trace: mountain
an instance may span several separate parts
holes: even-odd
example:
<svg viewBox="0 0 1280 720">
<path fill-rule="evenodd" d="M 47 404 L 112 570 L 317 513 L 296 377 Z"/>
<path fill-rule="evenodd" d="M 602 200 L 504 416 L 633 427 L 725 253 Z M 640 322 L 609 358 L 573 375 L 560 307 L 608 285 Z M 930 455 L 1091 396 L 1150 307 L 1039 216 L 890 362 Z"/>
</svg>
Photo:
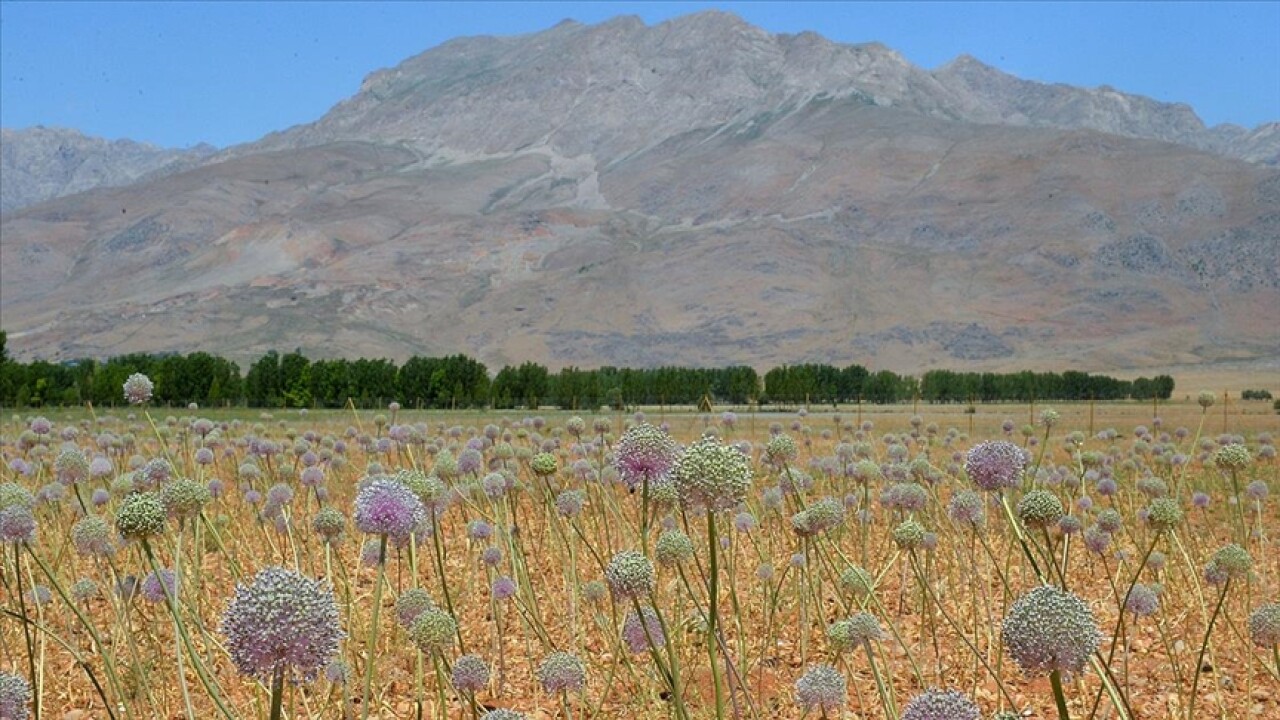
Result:
<svg viewBox="0 0 1280 720">
<path fill-rule="evenodd" d="M 74 130 L 41 127 L 20 130 L 0 129 L 0 213 L 48 200 L 96 188 L 126 185 L 151 174 L 166 174 L 190 167 L 215 153 L 216 147 L 201 145 L 185 150 L 167 149 L 128 140 L 113 141 L 84 135 Z"/>
<path fill-rule="evenodd" d="M 524 37 L 458 39 L 368 77 L 358 92 L 317 120 L 214 155 L 195 168 L 121 188 L 100 189 L 20 209 L 0 219 L 0 320 L 23 356 L 98 356 L 137 350 L 212 350 L 245 360 L 272 347 L 300 347 L 311 356 L 404 356 L 467 352 L 492 365 L 533 359 L 557 366 L 833 362 L 916 371 L 933 367 L 1122 370 L 1204 363 L 1273 363 L 1280 351 L 1280 312 L 1280 175 L 1264 149 L 1253 163 L 1190 146 L 1211 135 L 1242 153 L 1276 134 L 1248 138 L 1205 127 L 1185 107 L 1114 99 L 1111 91 L 1052 87 L 1036 98 L 963 58 L 933 73 L 916 68 L 882 45 L 838 45 L 811 33 L 772 36 L 728 14 L 702 13 L 649 27 L 628 17 L 589 27 L 570 22 Z"/>
</svg>

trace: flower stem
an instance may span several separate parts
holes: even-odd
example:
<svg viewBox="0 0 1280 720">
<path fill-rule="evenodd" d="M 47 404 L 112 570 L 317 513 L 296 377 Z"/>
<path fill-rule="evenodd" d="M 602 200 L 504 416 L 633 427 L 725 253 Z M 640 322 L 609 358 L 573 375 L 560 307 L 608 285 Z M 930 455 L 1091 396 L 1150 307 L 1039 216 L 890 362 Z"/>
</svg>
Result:
<svg viewBox="0 0 1280 720">
<path fill-rule="evenodd" d="M 362 693 L 361 710 L 363 720 L 367 720 L 370 712 L 370 691 L 374 672 L 375 660 L 377 653 L 376 648 L 382 591 L 382 587 L 385 581 L 385 566 L 387 537 L 384 533 L 380 538 L 377 579 L 374 591 L 373 603 L 368 642 L 366 648 L 366 670 Z"/>
<path fill-rule="evenodd" d="M 278 666 L 273 675 L 271 691 L 271 697 L 270 720 L 280 720 L 282 711 L 282 703 L 284 672 L 284 666 Z"/>
<path fill-rule="evenodd" d="M 1203 662 L 1212 629 L 1224 603 L 1231 581 L 1229 577 L 1224 584 L 1217 603 L 1208 624 L 1198 655 L 1196 663 L 1193 669 L 1193 680 L 1190 697 L 1188 701 L 1188 712 L 1187 716 L 1189 720 L 1194 720 L 1195 716 L 1194 710 L 1196 702 L 1196 695 Z"/>
<path fill-rule="evenodd" d="M 1059 717 L 1059 720 L 1070 720 L 1069 714 L 1062 685 L 1060 670 L 1055 669 L 1050 675 L 1050 681 Z"/>
</svg>

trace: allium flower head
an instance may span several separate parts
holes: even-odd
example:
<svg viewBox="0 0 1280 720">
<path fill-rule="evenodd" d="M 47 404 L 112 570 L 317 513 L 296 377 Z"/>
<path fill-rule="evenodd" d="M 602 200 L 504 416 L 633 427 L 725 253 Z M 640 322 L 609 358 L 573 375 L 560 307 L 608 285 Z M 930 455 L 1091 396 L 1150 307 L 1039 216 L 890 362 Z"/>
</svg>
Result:
<svg viewBox="0 0 1280 720">
<path fill-rule="evenodd" d="M 272 567 L 260 571 L 249 584 L 240 584 L 222 619 L 222 632 L 227 638 L 227 647 L 233 662 L 241 673 L 264 680 L 271 678 L 278 667 L 296 673 L 309 682 L 332 659 L 343 635 L 333 591 L 319 582 L 284 568 Z"/>
<path fill-rule="evenodd" d="M 1022 670 L 1032 676 L 1048 674 L 1055 670 L 1070 674 L 1079 673 L 1100 644 L 1101 636 L 1092 612 L 1082 599 L 1074 594 L 1051 586 L 1040 586 L 1028 592 L 1014 602 L 1002 624 L 1001 635 L 1003 643 Z"/>
<path fill-rule="evenodd" d="M 1239 580 L 1247 577 L 1253 566 L 1253 561 L 1248 551 L 1235 543 L 1224 546 L 1215 552 L 1205 569 L 1205 578 L 1210 584 L 1217 585 L 1223 584 L 1229 580 Z"/>
<path fill-rule="evenodd" d="M 33 508 L 35 505 L 35 497 L 27 489 L 22 486 L 12 482 L 0 483 L 0 510 L 17 505 L 21 505 L 28 508 Z"/>
<path fill-rule="evenodd" d="M 1159 533 L 1173 530 L 1182 522 L 1183 512 L 1177 501 L 1169 498 L 1156 498 L 1148 508 L 1147 525 Z"/>
<path fill-rule="evenodd" d="M 623 624 L 621 635 L 624 642 L 633 654 L 645 652 L 650 649 L 650 640 L 654 649 L 658 649 L 664 646 L 666 641 L 661 622 L 656 613 L 652 608 L 646 606 L 641 608 L 641 616 L 637 615 L 634 610 L 628 612 Z"/>
<path fill-rule="evenodd" d="M 799 705 L 807 712 L 815 708 L 825 711 L 838 712 L 847 703 L 847 685 L 845 676 L 831 665 L 822 664 L 810 666 L 795 684 L 796 699 Z"/>
<path fill-rule="evenodd" d="M 28 706 L 32 699 L 30 686 L 26 679 L 19 675 L 0 671 L 0 717 L 4 720 L 25 720 L 29 717 Z"/>
<path fill-rule="evenodd" d="M 88 479 L 90 472 L 90 463 L 79 449 L 68 448 L 59 453 L 54 462 L 54 468 L 57 479 L 64 484 L 69 485 L 75 484 Z"/>
<path fill-rule="evenodd" d="M 792 462 L 798 455 L 798 450 L 795 440 L 787 434 L 779 434 L 771 437 L 768 441 L 765 448 L 765 458 L 771 465 L 778 466 Z"/>
<path fill-rule="evenodd" d="M 23 505 L 13 505 L 0 510 L 0 543 L 11 544 L 31 543 L 35 541 L 36 527 L 36 521 L 31 509 Z"/>
<path fill-rule="evenodd" d="M 1250 614 L 1248 621 L 1249 636 L 1255 645 L 1262 648 L 1273 648 L 1280 645 L 1280 603 L 1269 603 L 1259 607 Z"/>
<path fill-rule="evenodd" d="M 70 592 L 73 599 L 79 602 L 85 602 L 95 597 L 99 594 L 99 588 L 96 582 L 90 578 L 80 578 L 71 587 Z"/>
<path fill-rule="evenodd" d="M 680 530 L 667 530 L 660 535 L 655 546 L 655 558 L 659 564 L 669 567 L 677 565 L 692 558 L 694 553 L 694 547 L 690 538 Z"/>
<path fill-rule="evenodd" d="M 951 496 L 948 508 L 948 513 L 952 520 L 958 524 L 979 527 L 985 525 L 985 499 L 979 494 L 972 490 L 962 490 Z"/>
<path fill-rule="evenodd" d="M 564 490 L 558 494 L 555 500 L 555 506 L 557 511 L 562 517 L 573 518 L 579 515 L 583 508 L 586 498 L 585 493 L 581 490 Z"/>
<path fill-rule="evenodd" d="M 426 511 L 421 500 L 403 485 L 389 478 L 383 477 L 374 480 L 361 489 L 356 496 L 354 523 L 361 532 L 373 535 L 384 535 L 397 539 L 409 536 L 426 517 Z"/>
<path fill-rule="evenodd" d="M 505 708 L 500 708 L 488 711 L 480 716 L 480 720 L 529 720 L 526 715 L 517 711 Z"/>
<path fill-rule="evenodd" d="M 1245 446 L 1237 443 L 1231 443 L 1217 450 L 1214 456 L 1214 462 L 1218 467 L 1229 470 L 1238 470 L 1248 466 L 1253 457 Z"/>
<path fill-rule="evenodd" d="M 158 575 L 154 572 L 149 573 L 144 579 L 141 585 L 141 596 L 149 602 L 156 603 L 166 602 L 166 597 L 176 596 L 177 588 L 176 576 L 172 570 L 161 568 Z"/>
<path fill-rule="evenodd" d="M 397 599 L 395 606 L 396 617 L 399 624 L 406 629 L 412 626 L 415 620 L 425 611 L 436 607 L 429 593 L 424 588 L 412 588 L 402 593 Z"/>
<path fill-rule="evenodd" d="M 87 515 L 77 521 L 72 527 L 72 540 L 77 552 L 87 556 L 105 556 L 115 552 L 115 547 L 111 540 L 111 528 L 105 520 L 96 515 Z"/>
<path fill-rule="evenodd" d="M 981 710 L 966 694 L 956 690 L 941 690 L 936 688 L 927 690 L 913 698 L 902 711 L 901 720 L 982 720 Z"/>
<path fill-rule="evenodd" d="M 715 437 L 704 437 L 689 446 L 677 461 L 674 468 L 675 484 L 682 503 L 689 508 L 705 508 L 709 510 L 730 510 L 744 501 L 751 485 L 752 473 L 749 459 L 735 448 L 722 444 Z"/>
<path fill-rule="evenodd" d="M 1148 616 L 1154 614 L 1159 607 L 1159 593 L 1157 588 L 1139 583 L 1133 586 L 1125 602 L 1125 609 L 1137 616 Z"/>
<path fill-rule="evenodd" d="M 128 377 L 123 385 L 123 392 L 125 400 L 133 405 L 143 405 L 152 399 L 154 387 L 152 382 L 145 374 L 135 373 Z"/>
<path fill-rule="evenodd" d="M 345 529 L 346 520 L 342 512 L 331 506 L 326 506 L 318 511 L 312 519 L 312 529 L 327 543 L 332 543 L 341 536 Z"/>
<path fill-rule="evenodd" d="M 541 662 L 537 670 L 537 677 L 545 692 L 553 695 L 560 692 L 575 692 L 581 690 L 585 684 L 586 674 L 586 668 L 582 661 L 574 654 L 562 651 L 558 651 L 550 654 Z"/>
<path fill-rule="evenodd" d="M 1038 528 L 1045 528 L 1056 524 L 1065 514 L 1065 509 L 1057 496 L 1050 492 L 1043 490 L 1031 490 L 1017 504 L 1017 514 L 1019 518 L 1027 527 Z"/>
<path fill-rule="evenodd" d="M 972 482 L 980 489 L 991 492 L 1019 487 L 1028 459 L 1024 451 L 1015 444 L 1005 441 L 991 441 L 978 444 L 971 448 L 966 456 L 965 471 Z"/>
<path fill-rule="evenodd" d="M 483 659 L 474 654 L 468 654 L 460 657 L 454 662 L 451 674 L 452 682 L 455 688 L 461 691 L 473 693 L 481 691 L 488 685 L 490 677 L 490 669 Z"/>
<path fill-rule="evenodd" d="M 671 472 L 677 458 L 677 446 L 667 433 L 649 423 L 642 423 L 631 426 L 624 432 L 615 451 L 613 463 L 621 480 L 631 489 L 641 486 L 646 477 L 651 483 Z"/>
<path fill-rule="evenodd" d="M 826 631 L 826 637 L 833 650 L 837 652 L 844 652 L 856 649 L 873 640 L 879 640 L 883 638 L 883 631 L 877 618 L 869 613 L 865 612 L 858 612 L 849 618 L 836 621 L 830 624 Z"/>
<path fill-rule="evenodd" d="M 543 452 L 535 455 L 530 461 L 530 467 L 534 474 L 540 477 L 547 477 L 555 475 L 558 470 L 558 462 L 555 456 L 551 453 Z"/>
<path fill-rule="evenodd" d="M 641 598 L 652 592 L 656 586 L 654 566 L 646 556 L 637 551 L 628 550 L 617 553 L 610 561 L 605 569 L 605 579 L 615 597 L 622 599 Z"/>
<path fill-rule="evenodd" d="M 126 497 L 116 511 L 116 529 L 126 540 L 143 539 L 163 532 L 167 514 L 164 506 L 157 493 L 135 493 Z"/>
<path fill-rule="evenodd" d="M 843 523 L 845 518 L 845 510 L 842 504 L 835 499 L 827 497 L 815 502 L 792 517 L 792 527 L 795 533 L 802 537 L 812 537 L 837 527 Z"/>
<path fill-rule="evenodd" d="M 453 644 L 458 629 L 456 621 L 453 616 L 443 609 L 433 607 L 426 609 L 419 613 L 408 629 L 410 638 L 421 651 L 428 654 L 448 648 Z"/>
<path fill-rule="evenodd" d="M 913 519 L 907 519 L 899 524 L 892 532 L 892 538 L 899 547 L 905 550 L 911 550 L 921 546 L 925 539 L 925 529 L 920 523 Z"/>
<path fill-rule="evenodd" d="M 495 579 L 492 585 L 491 590 L 492 596 L 499 601 L 508 599 L 515 595 L 517 590 L 516 583 L 510 577 L 502 576 Z"/>
<path fill-rule="evenodd" d="M 185 478 L 180 478 L 174 482 L 164 486 L 160 493 L 160 500 L 165 507 L 169 517 L 180 519 L 192 518 L 199 514 L 204 505 L 210 501 L 211 496 L 207 487 L 193 480 Z"/>
</svg>

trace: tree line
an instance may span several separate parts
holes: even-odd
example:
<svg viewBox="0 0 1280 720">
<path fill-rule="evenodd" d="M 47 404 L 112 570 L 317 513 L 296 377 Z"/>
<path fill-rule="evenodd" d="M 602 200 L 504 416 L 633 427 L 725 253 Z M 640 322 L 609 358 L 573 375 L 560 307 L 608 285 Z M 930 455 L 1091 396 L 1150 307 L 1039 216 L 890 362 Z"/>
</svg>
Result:
<svg viewBox="0 0 1280 720">
<path fill-rule="evenodd" d="M 932 403 L 963 403 L 1053 400 L 1169 399 L 1174 382 L 1168 375 L 1127 380 L 1078 372 L 979 373 L 930 370 L 918 378 L 883 370 L 874 372 L 861 365 L 796 364 L 772 368 L 761 377 L 752 367 L 564 368 L 555 372 L 535 362 L 504 366 L 493 376 L 482 362 L 461 354 L 439 357 L 414 356 L 401 365 L 387 359 L 310 359 L 300 352 L 266 352 L 242 373 L 237 363 L 210 353 L 121 355 L 102 361 L 91 359 L 55 363 L 39 360 L 23 364 L 10 358 L 0 330 L 0 405 L 11 407 L 74 406 L 91 402 L 96 406 L 123 405 L 121 388 L 127 376 L 138 371 L 149 376 L 155 384 L 154 404 L 169 406 L 227 406 L 313 408 L 380 407 L 394 401 L 411 408 L 537 408 L 542 406 L 575 409 L 648 405 L 750 404 L 790 406 L 863 402 L 881 405 L 919 400 Z"/>
</svg>

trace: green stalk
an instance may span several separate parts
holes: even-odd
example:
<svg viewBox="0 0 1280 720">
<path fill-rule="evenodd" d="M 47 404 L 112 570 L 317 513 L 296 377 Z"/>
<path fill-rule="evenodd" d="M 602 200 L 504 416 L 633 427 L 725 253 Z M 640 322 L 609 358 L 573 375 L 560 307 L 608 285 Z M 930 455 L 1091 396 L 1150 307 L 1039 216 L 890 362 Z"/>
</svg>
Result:
<svg viewBox="0 0 1280 720">
<path fill-rule="evenodd" d="M 282 713 L 282 703 L 284 672 L 284 666 L 278 666 L 273 675 L 271 690 L 270 720 L 280 720 Z"/>
<path fill-rule="evenodd" d="M 1050 675 L 1050 680 L 1059 717 L 1059 720 L 1070 720 L 1067 706 L 1061 680 L 1061 675 L 1060 670 L 1055 669 Z"/>
<path fill-rule="evenodd" d="M 380 538 L 377 579 L 374 593 L 372 613 L 369 634 L 369 638 L 366 648 L 366 670 L 362 693 L 362 720 L 368 720 L 370 709 L 370 695 L 376 655 L 376 648 L 382 591 L 385 580 L 385 566 L 387 537 L 384 533 Z"/>
<path fill-rule="evenodd" d="M 716 659 L 716 652 L 718 617 L 718 542 L 715 517 L 714 512 L 708 508 L 707 512 L 709 549 L 710 553 L 709 566 L 709 592 L 708 637 L 707 643 L 711 666 L 715 696 L 717 720 L 724 720 L 724 702 L 722 682 Z"/>
<path fill-rule="evenodd" d="M 1198 685 L 1204 658 L 1209 642 L 1211 631 L 1224 603 L 1226 595 L 1232 580 L 1228 577 L 1219 596 L 1219 598 L 1209 622 L 1201 645 L 1196 663 L 1193 669 L 1193 680 L 1190 697 L 1188 703 L 1188 720 L 1196 720 L 1194 710 Z"/>
<path fill-rule="evenodd" d="M 22 623 L 26 644 L 29 672 L 35 699 L 33 703 L 34 711 L 34 720 L 39 720 L 41 708 L 41 690 L 35 666 L 34 647 L 30 629 L 27 623 L 27 613 L 22 583 L 22 573 L 20 563 L 20 544 L 14 543 L 14 561 L 15 575 L 17 579 L 17 592 L 21 614 L 24 622 Z"/>
</svg>

